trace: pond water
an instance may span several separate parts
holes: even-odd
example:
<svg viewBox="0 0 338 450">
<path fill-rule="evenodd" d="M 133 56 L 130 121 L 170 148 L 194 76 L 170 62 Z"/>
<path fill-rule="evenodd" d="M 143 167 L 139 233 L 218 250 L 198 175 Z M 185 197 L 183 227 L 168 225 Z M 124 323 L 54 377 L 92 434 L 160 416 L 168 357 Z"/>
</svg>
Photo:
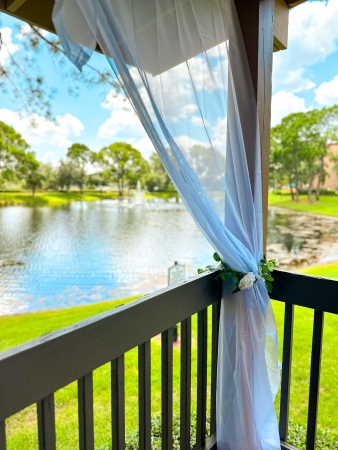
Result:
<svg viewBox="0 0 338 450">
<path fill-rule="evenodd" d="M 212 250 L 181 203 L 151 200 L 140 204 L 106 200 L 101 202 L 75 202 L 61 207 L 34 207 L 16 206 L 0 208 L 0 315 L 93 303 L 104 300 L 151 292 L 167 284 L 168 268 L 176 261 L 186 266 L 186 276 L 196 275 L 196 269 L 211 263 Z M 269 215 L 268 255 L 277 255 L 285 267 L 300 266 L 338 258 L 338 219 L 299 214 L 279 209 L 271 209 Z"/>
</svg>

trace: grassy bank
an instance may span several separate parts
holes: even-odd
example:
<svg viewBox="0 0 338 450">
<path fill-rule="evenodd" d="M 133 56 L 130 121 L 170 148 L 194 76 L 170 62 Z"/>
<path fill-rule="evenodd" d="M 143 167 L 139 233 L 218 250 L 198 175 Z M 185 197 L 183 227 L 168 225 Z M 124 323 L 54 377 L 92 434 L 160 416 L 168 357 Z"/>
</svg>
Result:
<svg viewBox="0 0 338 450">
<path fill-rule="evenodd" d="M 0 192 L 0 206 L 21 205 L 39 206 L 40 205 L 55 206 L 61 204 L 65 204 L 74 201 L 92 201 L 104 199 L 111 199 L 118 198 L 118 193 L 114 191 L 110 192 L 104 192 L 101 194 L 97 191 L 84 191 L 84 193 L 76 192 L 37 192 L 34 198 L 30 192 Z"/>
<path fill-rule="evenodd" d="M 0 318 L 0 351 L 4 350 L 54 330 L 58 329 L 135 299 L 131 298 L 60 310 L 27 314 Z M 295 318 L 290 417 L 293 422 L 305 426 L 306 420 L 310 367 L 310 357 L 313 319 L 313 313 L 305 308 L 296 308 Z M 338 399 L 338 385 L 337 380 L 338 362 L 336 357 L 338 317 L 326 314 L 325 325 L 318 426 L 323 429 L 330 428 L 334 434 L 338 433 L 336 414 Z M 76 384 L 74 383 L 57 392 L 55 397 L 56 403 L 56 418 L 58 442 L 58 448 L 65 450 L 77 449 L 77 434 L 73 432 L 77 427 L 77 411 Z M 110 365 L 105 365 L 94 372 L 95 432 L 96 448 L 108 448 L 110 432 L 110 389 L 109 385 Z M 36 407 L 30 407 L 8 420 L 9 450 L 33 449 L 37 448 L 36 418 Z M 127 431 L 132 432 L 137 426 L 137 349 L 126 353 L 125 361 L 126 369 L 126 413 Z M 152 409 L 154 413 L 160 411 L 160 341 L 155 337 L 152 341 Z M 196 374 L 197 370 L 196 335 L 197 327 L 195 317 L 193 321 L 192 382 L 192 410 L 196 409 Z M 174 348 L 174 412 L 179 413 L 179 348 Z M 314 275 L 338 278 L 338 262 L 324 266 L 308 269 L 304 271 Z M 281 343 L 283 334 L 284 305 L 276 300 L 273 304 Z M 209 313 L 209 325 L 211 325 L 211 318 Z M 282 348 L 280 348 L 280 358 L 282 353 Z"/>
<path fill-rule="evenodd" d="M 151 192 L 144 194 L 144 198 L 148 199 L 155 198 L 159 198 L 167 200 L 167 199 L 174 198 L 179 198 L 179 194 L 175 191 L 161 191 L 159 192 Z"/>
<path fill-rule="evenodd" d="M 300 201 L 296 202 L 291 200 L 290 195 L 283 194 L 281 195 L 273 194 L 269 194 L 269 205 L 281 207 L 291 209 L 297 211 L 308 212 L 325 215 L 338 216 L 338 196 L 321 196 L 319 202 L 308 203 L 306 196 L 300 196 Z"/>
</svg>

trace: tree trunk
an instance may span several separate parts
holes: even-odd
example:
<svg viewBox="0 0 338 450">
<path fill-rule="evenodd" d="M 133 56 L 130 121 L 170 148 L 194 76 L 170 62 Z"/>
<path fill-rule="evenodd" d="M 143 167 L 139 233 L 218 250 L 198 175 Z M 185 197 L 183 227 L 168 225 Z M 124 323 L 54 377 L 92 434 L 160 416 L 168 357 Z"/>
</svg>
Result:
<svg viewBox="0 0 338 450">
<path fill-rule="evenodd" d="M 316 201 L 319 201 L 320 197 L 320 185 L 321 185 L 324 168 L 324 153 L 321 157 L 320 162 L 320 170 L 319 170 L 317 186 L 316 191 Z"/>
<path fill-rule="evenodd" d="M 123 196 L 123 177 L 119 177 L 118 180 L 118 189 L 119 197 L 122 198 Z"/>
<path fill-rule="evenodd" d="M 312 172 L 309 173 L 308 182 L 308 199 L 309 203 L 312 203 L 312 187 L 313 177 Z"/>
<path fill-rule="evenodd" d="M 296 189 L 295 187 L 296 193 L 296 202 L 299 202 L 299 182 L 298 171 L 298 167 L 296 164 L 295 173 L 295 179 Z"/>
<path fill-rule="evenodd" d="M 289 180 L 290 191 L 292 202 L 294 199 L 294 193 L 292 187 L 292 180 L 290 175 Z"/>
<path fill-rule="evenodd" d="M 34 186 L 32 186 L 32 197 L 35 198 L 35 193 L 36 187 Z"/>
</svg>

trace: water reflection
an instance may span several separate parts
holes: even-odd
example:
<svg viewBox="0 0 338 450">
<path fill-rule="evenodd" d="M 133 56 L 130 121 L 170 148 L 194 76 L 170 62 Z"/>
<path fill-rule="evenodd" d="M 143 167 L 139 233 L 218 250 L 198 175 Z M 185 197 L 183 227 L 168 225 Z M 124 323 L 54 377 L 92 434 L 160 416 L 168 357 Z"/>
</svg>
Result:
<svg viewBox="0 0 338 450">
<path fill-rule="evenodd" d="M 293 212 L 280 208 L 273 208 L 269 210 L 268 226 L 267 251 L 268 256 L 278 257 L 281 263 L 282 267 L 290 268 L 295 267 L 299 268 L 305 266 L 312 265 L 322 262 L 326 262 L 338 259 L 338 218 Z"/>
<path fill-rule="evenodd" d="M 211 262 L 212 250 L 181 203 L 154 201 L 138 204 L 107 201 L 90 203 L 78 202 L 57 208 L 45 207 L 8 207 L 0 209 L 0 314 L 5 314 L 85 304 L 107 299 L 149 292 L 167 285 L 167 270 L 176 260 L 187 266 L 187 276 L 195 275 L 197 267 L 203 267 Z M 285 266 L 290 266 L 338 258 L 337 219 L 296 214 L 285 210 L 272 209 L 269 216 L 268 255 L 277 255 Z"/>
<path fill-rule="evenodd" d="M 128 203 L 121 205 L 117 200 L 91 203 L 74 203 L 58 208 L 41 207 L 37 208 L 21 207 L 8 207 L 0 210 L 0 313 L 3 314 L 61 307 L 94 302 L 106 299 L 149 292 L 167 285 L 167 269 L 176 260 L 187 266 L 187 276 L 197 273 L 195 268 L 204 264 L 206 259 L 210 262 L 211 249 L 184 208 L 182 204 L 150 202 L 142 206 L 129 207 Z"/>
</svg>

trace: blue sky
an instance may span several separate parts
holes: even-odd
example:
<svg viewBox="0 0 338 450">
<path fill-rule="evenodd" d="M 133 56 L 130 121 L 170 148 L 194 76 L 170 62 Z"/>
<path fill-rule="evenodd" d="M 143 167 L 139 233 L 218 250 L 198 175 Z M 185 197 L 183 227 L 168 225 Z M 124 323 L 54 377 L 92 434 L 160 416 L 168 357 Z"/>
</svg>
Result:
<svg viewBox="0 0 338 450">
<path fill-rule="evenodd" d="M 151 146 L 136 118 L 132 116 L 127 108 L 115 109 L 111 95 L 101 87 L 95 88 L 81 87 L 78 96 L 74 98 L 68 94 L 64 80 L 60 77 L 50 56 L 43 52 L 37 58 L 38 66 L 49 85 L 57 88 L 53 103 L 53 112 L 56 117 L 56 122 L 48 121 L 42 117 L 37 117 L 37 128 L 32 128 L 28 119 L 24 116 L 17 116 L 18 106 L 8 94 L 0 92 L 0 119 L 15 127 L 29 143 L 40 160 L 55 161 L 66 155 L 67 147 L 73 142 L 85 142 L 91 149 L 96 150 L 117 140 L 129 140 L 148 157 L 152 150 Z M 289 45 L 288 50 L 274 54 L 274 62 L 272 112 L 272 124 L 278 123 L 282 117 L 292 112 L 328 106 L 338 102 L 338 0 L 310 1 L 290 11 Z M 22 44 L 17 26 L 20 22 L 5 14 L 1 14 L 1 34 L 13 56 Z M 103 56 L 95 54 L 90 64 L 108 68 L 108 64 Z M 0 58 L 6 62 L 6 55 L 0 52 Z"/>
</svg>

